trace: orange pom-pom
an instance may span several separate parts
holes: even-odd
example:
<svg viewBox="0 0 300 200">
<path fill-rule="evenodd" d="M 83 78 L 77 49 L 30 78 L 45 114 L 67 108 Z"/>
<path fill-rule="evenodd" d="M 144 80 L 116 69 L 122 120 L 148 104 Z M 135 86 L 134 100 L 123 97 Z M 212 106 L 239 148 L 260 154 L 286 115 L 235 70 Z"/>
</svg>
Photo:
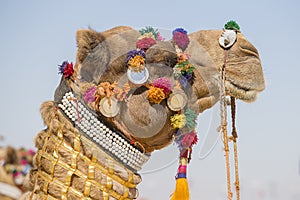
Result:
<svg viewBox="0 0 300 200">
<path fill-rule="evenodd" d="M 158 104 L 163 100 L 167 97 L 166 96 L 162 88 L 151 87 L 148 91 L 147 97 L 151 103 L 155 103 Z"/>
<path fill-rule="evenodd" d="M 140 72 L 145 68 L 144 63 L 145 65 L 145 58 L 139 55 L 136 55 L 136 56 L 132 58 L 128 61 L 128 65 L 130 69 L 136 72 Z"/>
</svg>

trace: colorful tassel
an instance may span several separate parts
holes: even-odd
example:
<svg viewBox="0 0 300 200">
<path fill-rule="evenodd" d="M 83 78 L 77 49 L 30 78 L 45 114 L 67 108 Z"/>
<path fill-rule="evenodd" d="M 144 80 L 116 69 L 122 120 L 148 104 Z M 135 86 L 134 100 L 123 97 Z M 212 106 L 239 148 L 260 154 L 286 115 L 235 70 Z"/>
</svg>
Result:
<svg viewBox="0 0 300 200">
<path fill-rule="evenodd" d="M 170 199 L 171 200 L 188 200 L 190 199 L 188 183 L 186 177 L 187 159 L 185 158 L 181 158 L 181 163 L 178 168 L 178 171 L 176 177 L 176 186 L 175 190 L 172 195 Z"/>
</svg>

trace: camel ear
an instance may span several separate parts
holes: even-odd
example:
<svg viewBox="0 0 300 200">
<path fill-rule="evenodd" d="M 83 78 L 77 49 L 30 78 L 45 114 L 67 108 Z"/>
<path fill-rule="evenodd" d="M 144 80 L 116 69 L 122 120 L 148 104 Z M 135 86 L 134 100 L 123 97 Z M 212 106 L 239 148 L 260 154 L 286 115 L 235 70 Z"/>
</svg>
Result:
<svg viewBox="0 0 300 200">
<path fill-rule="evenodd" d="M 103 39 L 101 41 L 101 36 L 96 31 L 90 30 L 78 30 L 76 34 L 76 39 L 78 48 L 77 55 L 77 63 L 78 61 L 80 65 L 81 64 L 87 56 Z"/>
<path fill-rule="evenodd" d="M 86 30 L 78 30 L 76 34 L 76 39 L 78 48 L 77 55 L 77 64 L 81 64 L 90 52 L 98 45 L 106 39 L 114 35 L 122 33 L 128 31 L 132 31 L 133 29 L 129 27 L 125 26 L 118 26 L 111 29 L 107 30 L 103 32 L 97 32 L 93 30 L 90 29 Z"/>
</svg>

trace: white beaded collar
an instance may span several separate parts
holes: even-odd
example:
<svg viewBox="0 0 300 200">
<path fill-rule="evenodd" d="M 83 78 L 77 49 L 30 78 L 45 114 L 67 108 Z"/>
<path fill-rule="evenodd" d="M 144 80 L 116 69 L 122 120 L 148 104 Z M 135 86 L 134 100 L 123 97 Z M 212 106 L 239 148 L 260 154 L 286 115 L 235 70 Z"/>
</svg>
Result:
<svg viewBox="0 0 300 200">
<path fill-rule="evenodd" d="M 143 164 L 147 162 L 150 158 L 150 154 L 145 154 L 135 147 L 131 145 L 129 141 L 120 135 L 120 133 L 111 130 L 97 118 L 97 115 L 76 98 L 72 92 L 67 92 L 63 97 L 61 101 L 58 106 L 80 132 L 83 133 L 94 142 L 101 148 L 111 156 L 117 160 L 131 170 L 136 171 L 141 170 Z"/>
</svg>

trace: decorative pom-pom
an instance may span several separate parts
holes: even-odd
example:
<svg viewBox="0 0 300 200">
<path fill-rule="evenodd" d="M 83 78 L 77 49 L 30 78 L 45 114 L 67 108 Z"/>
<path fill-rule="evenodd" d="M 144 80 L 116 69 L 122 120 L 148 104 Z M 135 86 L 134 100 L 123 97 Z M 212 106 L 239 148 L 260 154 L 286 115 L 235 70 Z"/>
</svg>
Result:
<svg viewBox="0 0 300 200">
<path fill-rule="evenodd" d="M 177 55 L 177 59 L 178 63 L 180 63 L 186 61 L 190 58 L 190 55 L 188 53 L 182 52 L 178 52 Z"/>
<path fill-rule="evenodd" d="M 181 76 L 181 69 L 176 67 L 174 67 L 173 70 L 173 74 L 175 78 L 177 78 Z"/>
<path fill-rule="evenodd" d="M 148 91 L 147 96 L 148 100 L 152 103 L 159 104 L 162 100 L 166 98 L 166 96 L 162 88 L 155 87 L 151 87 Z"/>
<path fill-rule="evenodd" d="M 141 40 L 146 38 L 150 38 L 156 40 L 155 35 L 151 32 L 147 33 L 145 33 L 139 37 L 138 36 L 138 40 Z"/>
<path fill-rule="evenodd" d="M 197 134 L 194 130 L 193 132 L 191 132 L 185 135 L 184 136 L 181 141 L 181 144 L 183 148 L 187 148 L 192 146 L 192 145 L 196 144 L 198 140 Z"/>
<path fill-rule="evenodd" d="M 146 58 L 145 52 L 142 50 L 138 50 L 140 49 L 136 50 L 132 50 L 127 53 L 127 57 L 126 62 L 127 64 L 130 60 L 131 59 L 138 55 L 144 58 Z"/>
<path fill-rule="evenodd" d="M 140 40 L 136 43 L 136 47 L 143 50 L 144 51 L 145 51 L 149 48 L 155 44 L 156 44 L 156 40 L 152 38 L 146 37 Z"/>
<path fill-rule="evenodd" d="M 142 50 L 133 50 L 128 52 L 126 61 L 129 68 L 134 71 L 137 72 L 139 72 L 143 70 L 144 69 L 145 59 L 145 52 Z"/>
<path fill-rule="evenodd" d="M 146 58 L 141 57 L 143 56 L 138 55 L 133 58 L 131 58 L 128 62 L 128 64 L 129 68 L 133 70 L 134 71 L 138 72 L 143 70 L 144 69 L 145 59 Z"/>
<path fill-rule="evenodd" d="M 237 23 L 236 21 L 232 20 L 231 20 L 227 22 L 224 26 L 225 29 L 229 30 L 233 30 L 240 31 L 240 27 Z"/>
<path fill-rule="evenodd" d="M 130 87 L 129 83 L 128 82 L 121 87 L 123 88 L 116 88 L 115 87 L 114 92 L 116 95 L 117 100 L 120 101 L 127 100 L 127 95 L 131 88 Z"/>
<path fill-rule="evenodd" d="M 194 69 L 196 68 L 187 60 L 186 61 L 178 63 L 175 67 L 180 69 L 182 73 L 182 75 L 184 75 L 183 73 L 186 72 L 184 73 L 192 74 Z"/>
<path fill-rule="evenodd" d="M 60 65 L 59 66 L 59 74 L 63 74 L 64 78 L 69 78 L 73 75 L 74 71 L 73 67 L 73 63 L 70 63 L 66 61 L 65 61 Z"/>
<path fill-rule="evenodd" d="M 142 36 L 141 35 L 142 39 L 144 37 L 152 37 L 156 40 L 158 40 L 158 30 L 153 28 L 154 27 L 148 26 L 144 28 L 139 31 Z M 140 37 L 139 39 L 141 39 Z"/>
<path fill-rule="evenodd" d="M 187 47 L 190 41 L 187 34 L 187 30 L 186 32 L 185 30 L 181 28 L 178 28 L 173 31 L 173 38 L 172 38 L 175 43 L 178 47 L 184 51 Z"/>
<path fill-rule="evenodd" d="M 173 30 L 172 34 L 174 35 L 176 32 L 181 32 L 179 33 L 187 34 L 187 31 L 185 29 L 181 28 L 175 28 L 177 29 Z"/>
<path fill-rule="evenodd" d="M 195 128 L 196 120 L 196 115 L 194 111 L 190 109 L 188 109 L 184 112 L 186 119 L 186 126 L 189 130 L 193 130 Z"/>
<path fill-rule="evenodd" d="M 157 36 L 157 40 L 160 41 L 164 41 L 165 39 L 165 37 L 164 39 L 158 31 Z"/>
<path fill-rule="evenodd" d="M 95 101 L 96 100 L 95 93 L 97 88 L 98 87 L 94 86 L 90 88 L 84 93 L 84 101 L 88 103 L 91 103 Z"/>
<path fill-rule="evenodd" d="M 166 94 L 168 94 L 171 90 L 172 89 L 172 85 L 171 81 L 167 78 L 166 77 L 163 77 L 159 78 L 154 81 L 153 82 L 154 87 L 160 88 L 164 90 L 162 91 Z"/>
<path fill-rule="evenodd" d="M 174 129 L 179 128 L 183 128 L 186 124 L 186 118 L 184 114 L 175 114 L 173 117 L 172 115 L 170 119 L 171 121 L 171 125 L 172 125 Z"/>
</svg>

